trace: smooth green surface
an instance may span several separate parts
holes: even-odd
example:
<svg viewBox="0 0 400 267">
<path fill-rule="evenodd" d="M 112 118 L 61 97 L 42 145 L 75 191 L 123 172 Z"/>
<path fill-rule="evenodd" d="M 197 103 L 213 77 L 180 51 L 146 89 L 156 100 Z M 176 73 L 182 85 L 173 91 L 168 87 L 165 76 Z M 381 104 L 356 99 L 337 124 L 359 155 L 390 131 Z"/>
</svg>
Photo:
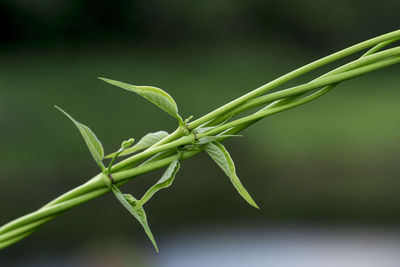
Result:
<svg viewBox="0 0 400 267">
<path fill-rule="evenodd" d="M 154 104 L 169 114 L 174 117 L 181 121 L 181 119 L 178 113 L 178 109 L 177 105 L 172 97 L 168 93 L 161 89 L 153 86 L 137 86 L 122 82 L 114 80 L 99 77 L 101 80 L 129 91 L 135 92 Z"/>
<path fill-rule="evenodd" d="M 242 184 L 236 173 L 235 166 L 233 161 L 230 155 L 226 149 L 221 143 L 217 142 L 213 142 L 205 145 L 204 149 L 207 153 L 223 171 L 230 179 L 232 183 L 241 196 L 252 206 L 258 209 L 260 208 L 258 206 Z"/>
<path fill-rule="evenodd" d="M 131 214 L 133 216 L 137 219 L 144 229 L 148 237 L 151 241 L 153 245 L 157 252 L 158 252 L 158 248 L 156 242 L 152 233 L 148 225 L 147 218 L 146 214 L 142 206 L 141 206 L 137 208 L 138 202 L 139 201 L 132 196 L 133 195 L 127 194 L 123 194 L 119 189 L 119 188 L 114 185 L 111 188 L 113 193 L 120 202 Z"/>
<path fill-rule="evenodd" d="M 175 159 L 177 160 L 173 160 L 166 170 L 161 178 L 154 185 L 150 187 L 138 202 L 135 208 L 135 210 L 140 209 L 144 204 L 150 200 L 157 191 L 167 188 L 171 186 L 174 180 L 176 175 L 180 168 L 180 165 L 179 160 Z"/>
<path fill-rule="evenodd" d="M 106 170 L 102 161 L 104 157 L 104 150 L 102 144 L 91 129 L 85 125 L 77 121 L 67 113 L 63 110 L 57 106 L 54 106 L 63 113 L 73 122 L 80 132 L 86 144 L 94 159 L 99 166 L 102 170 Z"/>
</svg>

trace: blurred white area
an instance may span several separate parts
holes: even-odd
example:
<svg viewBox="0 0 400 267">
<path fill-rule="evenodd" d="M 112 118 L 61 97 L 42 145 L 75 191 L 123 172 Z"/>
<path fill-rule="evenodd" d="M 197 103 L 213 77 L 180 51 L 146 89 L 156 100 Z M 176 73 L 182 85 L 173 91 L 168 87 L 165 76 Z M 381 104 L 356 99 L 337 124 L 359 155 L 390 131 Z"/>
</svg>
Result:
<svg viewBox="0 0 400 267">
<path fill-rule="evenodd" d="M 317 226 L 297 227 L 274 227 L 241 225 L 221 228 L 208 228 L 204 227 L 185 229 L 178 232 L 172 232 L 166 236 L 159 236 L 158 243 L 161 252 L 157 255 L 144 235 L 140 237 L 139 246 L 126 239 L 105 239 L 101 238 L 76 247 L 75 251 L 66 250 L 61 254 L 56 255 L 46 252 L 33 258 L 25 257 L 4 261 L 0 258 L 0 266 L 38 266 L 109 267 L 147 266 L 164 267 L 291 267 L 396 267 L 400 266 L 400 229 L 395 228 L 325 227 Z"/>
<path fill-rule="evenodd" d="M 373 229 L 367 229 L 313 228 L 309 227 L 305 228 L 253 229 L 249 231 L 249 226 L 238 228 L 213 230 L 181 233 L 178 237 L 172 235 L 161 244 L 161 251 L 159 256 L 155 258 L 155 266 L 170 267 L 202 267 L 206 266 L 231 267 L 247 266 L 258 267 L 270 266 L 277 267 L 368 267 L 400 267 L 400 236 L 397 230 Z"/>
</svg>

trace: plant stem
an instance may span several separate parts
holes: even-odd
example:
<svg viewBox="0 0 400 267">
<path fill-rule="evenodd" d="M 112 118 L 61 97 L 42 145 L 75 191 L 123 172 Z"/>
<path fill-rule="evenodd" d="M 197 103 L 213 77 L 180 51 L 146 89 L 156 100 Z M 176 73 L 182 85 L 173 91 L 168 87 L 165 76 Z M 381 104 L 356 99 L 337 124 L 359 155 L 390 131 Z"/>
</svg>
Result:
<svg viewBox="0 0 400 267">
<path fill-rule="evenodd" d="M 316 61 L 280 77 L 221 107 L 186 125 L 182 122 L 175 131 L 149 148 L 118 163 L 111 168 L 111 172 L 114 183 L 119 187 L 140 175 L 166 166 L 176 159 L 176 149 L 192 143 L 198 138 L 220 134 L 236 134 L 264 117 L 304 104 L 317 98 L 334 88 L 340 82 L 374 71 L 396 64 L 400 62 L 400 48 L 393 48 L 377 53 L 382 48 L 400 39 L 400 29 L 363 42 L 340 51 Z M 8 246 L 28 236 L 44 224 L 69 209 L 73 207 L 110 192 L 106 182 L 108 177 L 100 173 L 82 185 L 64 194 L 50 202 L 38 210 L 10 222 L 0 228 L 0 249 Z M 308 83 L 262 96 L 261 95 L 274 88 L 297 77 L 337 60 L 375 45 L 362 58 L 342 66 Z M 228 117 L 238 114 L 246 110 L 265 104 L 270 105 L 253 114 L 230 122 L 224 122 Z M 196 135 L 189 131 L 211 121 L 215 124 L 219 121 L 224 123 L 208 131 Z M 198 150 L 182 152 L 182 159 L 186 159 L 202 152 L 202 147 Z M 301 96 L 317 89 L 321 89 L 312 94 L 299 98 Z"/>
<path fill-rule="evenodd" d="M 189 144 L 195 141 L 195 137 L 193 134 L 189 134 L 191 135 L 184 136 L 176 140 L 170 141 L 172 142 L 162 144 L 158 146 L 153 146 L 148 149 L 125 160 L 120 162 L 112 167 L 111 171 L 114 172 L 122 169 L 128 166 L 143 160 L 154 155 L 158 153 L 178 147 Z M 174 137 L 170 137 L 171 140 Z M 167 138 L 170 136 L 166 137 Z M 165 139 L 161 140 L 162 141 Z"/>
<path fill-rule="evenodd" d="M 313 62 L 295 70 L 272 81 L 232 101 L 194 121 L 189 124 L 189 128 L 193 129 L 225 113 L 251 99 L 261 95 L 274 88 L 280 85 L 304 74 L 330 63 L 337 60 L 373 46 L 383 42 L 400 38 L 400 30 L 397 30 L 390 33 L 385 34 L 360 43 L 349 47 Z"/>
<path fill-rule="evenodd" d="M 0 228 L 0 248 L 6 244 L 11 245 L 12 240 L 18 241 L 20 235 L 24 235 L 24 237 L 34 232 L 35 229 L 69 209 L 73 207 L 84 203 L 107 193 L 109 189 L 103 181 L 103 174 L 101 173 L 79 187 L 79 190 L 75 189 L 70 191 L 38 210 L 17 219 L 5 225 Z M 114 181 L 119 186 L 123 185 L 141 174 L 149 172 L 169 165 L 172 161 L 176 159 L 176 155 L 170 157 L 149 163 L 129 170 L 123 171 L 113 174 Z M 181 159 L 183 160 L 193 156 L 201 152 L 201 150 L 193 151 L 184 152 Z M 98 188 L 95 184 L 102 184 L 102 186 Z"/>
<path fill-rule="evenodd" d="M 400 57 L 395 57 L 375 63 L 342 73 L 321 79 L 305 84 L 273 93 L 258 98 L 254 100 L 253 105 L 256 106 L 262 105 L 266 103 L 270 103 L 276 100 L 297 95 L 326 86 L 344 81 L 356 77 L 381 69 L 395 64 L 400 63 Z M 287 105 L 286 108 L 280 107 L 273 110 L 268 110 L 250 115 L 227 123 L 200 134 L 198 134 L 198 139 L 206 136 L 215 135 L 228 129 L 236 126 L 240 124 L 260 119 L 266 116 L 285 110 L 294 107 L 291 105 Z M 301 101 L 294 105 L 300 105 Z"/>
<path fill-rule="evenodd" d="M 400 47 L 396 47 L 388 50 L 371 55 L 367 53 L 360 58 L 337 68 L 313 80 L 312 82 L 343 72 L 373 63 L 374 63 L 387 58 L 400 55 Z M 264 97 L 260 97 L 247 101 L 247 102 L 222 116 L 217 120 L 212 123 L 217 124 L 220 122 L 224 121 L 226 118 L 231 117 L 248 110 L 254 108 L 258 106 L 268 104 L 263 101 Z M 375 46 L 373 51 L 378 51 Z"/>
</svg>

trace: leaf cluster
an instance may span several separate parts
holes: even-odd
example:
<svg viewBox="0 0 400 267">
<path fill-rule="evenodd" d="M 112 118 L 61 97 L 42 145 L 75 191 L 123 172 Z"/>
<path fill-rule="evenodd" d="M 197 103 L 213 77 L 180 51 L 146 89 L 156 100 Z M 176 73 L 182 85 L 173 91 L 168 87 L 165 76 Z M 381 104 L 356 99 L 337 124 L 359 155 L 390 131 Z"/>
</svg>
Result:
<svg viewBox="0 0 400 267">
<path fill-rule="evenodd" d="M 168 132 L 160 131 L 146 134 L 134 145 L 134 138 L 122 142 L 121 146 L 117 151 L 104 156 L 104 149 L 102 144 L 90 128 L 76 120 L 64 110 L 55 106 L 70 119 L 78 129 L 82 136 L 95 162 L 100 166 L 105 183 L 110 189 L 118 200 L 142 226 L 146 234 L 153 244 L 158 253 L 158 248 L 156 242 L 148 224 L 144 206 L 159 190 L 167 188 L 171 186 L 180 167 L 180 161 L 182 154 L 182 150 L 190 150 L 191 145 L 199 150 L 204 149 L 207 153 L 223 171 L 227 175 L 237 191 L 249 204 L 258 209 L 257 205 L 240 181 L 236 173 L 234 162 L 226 149 L 218 140 L 234 136 L 230 135 L 205 136 L 189 144 L 179 147 L 172 148 L 172 150 L 176 150 L 177 158 L 172 161 L 160 179 L 144 193 L 144 195 L 138 200 L 132 195 L 122 193 L 118 186 L 114 183 L 113 174 L 113 165 L 118 157 L 132 154 L 142 150 L 150 148 L 169 136 Z M 138 94 L 142 96 L 178 120 L 180 127 L 184 127 L 186 132 L 190 132 L 186 127 L 190 118 L 183 121 L 178 113 L 178 108 L 173 98 L 167 93 L 160 88 L 148 86 L 136 86 L 121 82 L 104 78 L 99 78 L 109 83 Z M 199 134 L 215 128 L 217 126 L 210 126 L 208 127 L 198 127 L 192 134 Z M 107 169 L 103 161 L 106 158 L 111 159 Z M 158 157 L 163 154 L 161 152 L 154 156 Z"/>
</svg>

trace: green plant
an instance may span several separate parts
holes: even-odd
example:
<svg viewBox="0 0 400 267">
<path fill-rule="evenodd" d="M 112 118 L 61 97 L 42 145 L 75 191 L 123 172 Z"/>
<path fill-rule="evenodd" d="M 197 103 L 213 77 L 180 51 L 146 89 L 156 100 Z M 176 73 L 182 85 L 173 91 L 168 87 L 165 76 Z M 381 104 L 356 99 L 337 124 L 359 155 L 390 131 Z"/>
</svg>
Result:
<svg viewBox="0 0 400 267">
<path fill-rule="evenodd" d="M 278 78 L 193 121 L 191 117 L 184 119 L 179 115 L 177 105 L 171 96 L 159 88 L 148 86 L 136 86 L 109 79 L 101 78 L 105 82 L 139 94 L 175 118 L 179 125 L 172 134 L 162 131 L 147 134 L 135 144 L 133 139 L 122 142 L 121 147 L 115 152 L 105 156 L 102 144 L 87 126 L 77 121 L 63 110 L 57 107 L 62 112 L 71 120 L 81 133 L 94 159 L 101 169 L 100 173 L 82 185 L 64 194 L 35 211 L 8 223 L 0 228 L 0 248 L 4 248 L 26 237 L 48 221 L 56 217 L 66 210 L 107 193 L 111 191 L 120 202 L 140 223 L 154 246 L 158 250 L 154 237 L 148 225 L 144 207 L 147 201 L 158 191 L 171 186 L 180 167 L 181 161 L 197 154 L 204 150 L 221 168 L 229 178 L 240 195 L 253 207 L 258 208 L 256 203 L 244 187 L 236 174 L 234 163 L 228 152 L 221 142 L 228 138 L 236 136 L 239 132 L 265 117 L 309 102 L 325 94 L 343 81 L 400 63 L 400 47 L 385 48 L 400 39 L 400 29 L 357 44 L 311 63 Z M 273 89 L 295 78 L 333 62 L 369 48 L 371 48 L 359 58 L 341 66 L 305 84 L 269 93 Z M 160 180 L 154 185 L 139 199 L 121 192 L 120 187 L 140 175 L 164 167 L 168 167 Z M 250 115 L 236 117 L 244 112 L 261 106 L 262 108 Z M 116 163 L 118 157 L 129 155 L 129 157 Z M 103 164 L 105 159 L 109 159 L 109 165 Z"/>
</svg>

